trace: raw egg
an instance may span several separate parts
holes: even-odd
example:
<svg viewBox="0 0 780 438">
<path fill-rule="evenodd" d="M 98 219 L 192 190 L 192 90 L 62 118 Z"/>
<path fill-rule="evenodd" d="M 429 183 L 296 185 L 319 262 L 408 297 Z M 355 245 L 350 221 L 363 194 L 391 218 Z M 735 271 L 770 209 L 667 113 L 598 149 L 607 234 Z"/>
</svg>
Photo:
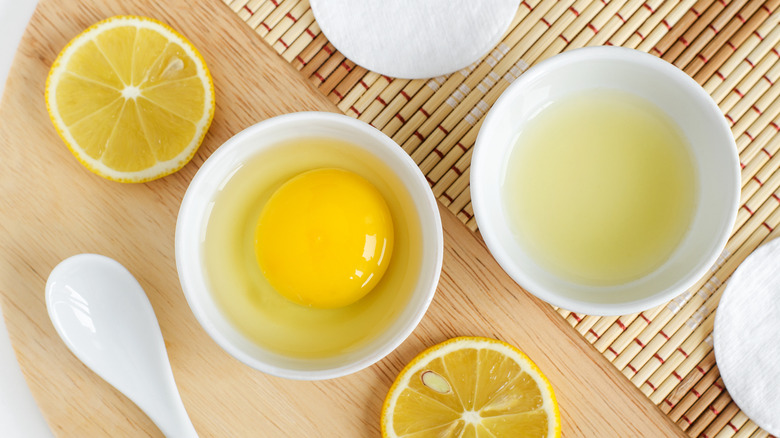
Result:
<svg viewBox="0 0 780 438">
<path fill-rule="evenodd" d="M 258 263 L 265 277 L 274 289 L 288 299 L 301 305 L 318 308 L 336 308 L 352 304 L 368 294 L 381 279 L 389 264 L 393 248 L 393 224 L 389 208 L 379 191 L 369 182 L 355 173 L 335 168 L 310 170 L 289 180 L 273 193 L 260 214 L 255 235 L 255 248 Z"/>
</svg>

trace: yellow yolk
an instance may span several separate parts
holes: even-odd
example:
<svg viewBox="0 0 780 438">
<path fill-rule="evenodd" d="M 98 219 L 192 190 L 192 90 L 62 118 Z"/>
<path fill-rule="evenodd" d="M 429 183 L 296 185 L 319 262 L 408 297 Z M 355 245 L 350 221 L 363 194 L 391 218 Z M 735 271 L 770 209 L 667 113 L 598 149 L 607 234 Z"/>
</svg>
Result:
<svg viewBox="0 0 780 438">
<path fill-rule="evenodd" d="M 261 212 L 255 234 L 255 245 L 257 261 L 267 280 L 280 294 L 301 305 L 319 308 L 338 308 L 354 303 L 371 291 L 386 271 L 393 250 L 393 226 L 389 208 L 379 191 L 370 183 L 354 173 L 338 169 L 317 169 L 300 174 L 283 184 L 271 197 Z"/>
</svg>

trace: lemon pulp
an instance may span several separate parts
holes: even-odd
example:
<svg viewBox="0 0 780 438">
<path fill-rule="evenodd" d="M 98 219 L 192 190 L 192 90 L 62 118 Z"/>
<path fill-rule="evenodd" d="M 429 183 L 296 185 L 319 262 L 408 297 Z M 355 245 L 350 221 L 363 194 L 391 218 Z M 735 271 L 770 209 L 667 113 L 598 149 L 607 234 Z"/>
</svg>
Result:
<svg viewBox="0 0 780 438">
<path fill-rule="evenodd" d="M 258 263 L 269 283 L 285 297 L 301 305 L 320 308 L 335 308 L 352 304 L 370 292 L 382 277 L 388 266 L 393 246 L 393 225 L 389 209 L 379 191 L 367 181 L 354 173 L 339 169 L 317 169 L 296 176 L 280 187 L 269 199 L 260 216 L 256 231 L 255 247 Z"/>
<path fill-rule="evenodd" d="M 388 393 L 382 409 L 381 424 L 382 436 L 386 438 L 428 438 L 451 437 L 491 438 L 560 438 L 560 414 L 552 386 L 536 365 L 524 354 L 516 348 L 498 340 L 479 337 L 454 338 L 432 347 L 420 354 L 401 371 Z"/>
<path fill-rule="evenodd" d="M 77 159 L 92 172 L 111 180 L 123 182 L 144 182 L 167 175 L 183 167 L 192 157 L 201 143 L 213 117 L 214 107 L 214 93 L 211 77 L 203 59 L 191 43 L 164 23 L 145 17 L 117 16 L 97 23 L 74 38 L 61 52 L 51 68 L 46 85 L 46 102 L 50 117 L 58 133 Z"/>
</svg>

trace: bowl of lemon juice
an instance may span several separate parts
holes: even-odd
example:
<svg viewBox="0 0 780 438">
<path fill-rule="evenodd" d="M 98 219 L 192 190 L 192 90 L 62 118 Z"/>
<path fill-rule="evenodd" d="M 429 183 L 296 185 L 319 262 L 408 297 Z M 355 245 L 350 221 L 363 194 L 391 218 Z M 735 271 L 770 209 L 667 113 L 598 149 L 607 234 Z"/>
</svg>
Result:
<svg viewBox="0 0 780 438">
<path fill-rule="evenodd" d="M 251 126 L 227 141 L 202 165 L 185 193 L 178 217 L 175 242 L 177 267 L 183 290 L 192 311 L 209 335 L 226 351 L 253 368 L 275 375 L 295 379 L 324 379 L 342 376 L 369 366 L 395 349 L 419 323 L 435 292 L 442 264 L 443 240 L 438 206 L 420 169 L 396 143 L 371 126 L 348 117 L 331 113 L 303 112 L 275 117 Z"/>
<path fill-rule="evenodd" d="M 712 267 L 725 245 L 734 224 L 740 192 L 739 162 L 735 142 L 722 114 L 708 94 L 691 77 L 659 58 L 634 50 L 615 47 L 591 47 L 564 52 L 532 67 L 508 87 L 487 115 L 477 139 L 471 166 L 471 195 L 477 223 L 488 248 L 507 273 L 532 294 L 558 307 L 585 314 L 612 315 L 634 313 L 663 303 L 684 292 Z"/>
</svg>

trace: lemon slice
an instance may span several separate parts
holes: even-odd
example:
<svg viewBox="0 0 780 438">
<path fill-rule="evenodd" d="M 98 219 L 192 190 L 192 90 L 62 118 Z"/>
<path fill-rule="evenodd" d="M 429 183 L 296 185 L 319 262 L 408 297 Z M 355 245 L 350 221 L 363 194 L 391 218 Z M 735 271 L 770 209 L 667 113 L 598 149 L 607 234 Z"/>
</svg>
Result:
<svg viewBox="0 0 780 438">
<path fill-rule="evenodd" d="M 178 170 L 190 160 L 201 143 L 212 120 L 214 109 L 214 91 L 211 77 L 203 59 L 190 42 L 168 26 L 150 18 L 131 16 L 116 16 L 97 23 L 78 35 L 62 50 L 50 70 L 46 85 L 46 101 L 48 112 L 57 131 L 76 158 L 91 171 L 108 179 L 121 182 L 143 182 L 162 177 Z"/>
<path fill-rule="evenodd" d="M 560 437 L 560 415 L 552 387 L 547 379 L 530 359 L 515 347 L 497 340 L 478 337 L 461 337 L 451 339 L 426 350 L 410 362 L 395 380 L 383 405 L 381 421 L 382 436 L 388 438 L 404 437 L 411 438 L 505 438 L 537 438 Z"/>
</svg>

